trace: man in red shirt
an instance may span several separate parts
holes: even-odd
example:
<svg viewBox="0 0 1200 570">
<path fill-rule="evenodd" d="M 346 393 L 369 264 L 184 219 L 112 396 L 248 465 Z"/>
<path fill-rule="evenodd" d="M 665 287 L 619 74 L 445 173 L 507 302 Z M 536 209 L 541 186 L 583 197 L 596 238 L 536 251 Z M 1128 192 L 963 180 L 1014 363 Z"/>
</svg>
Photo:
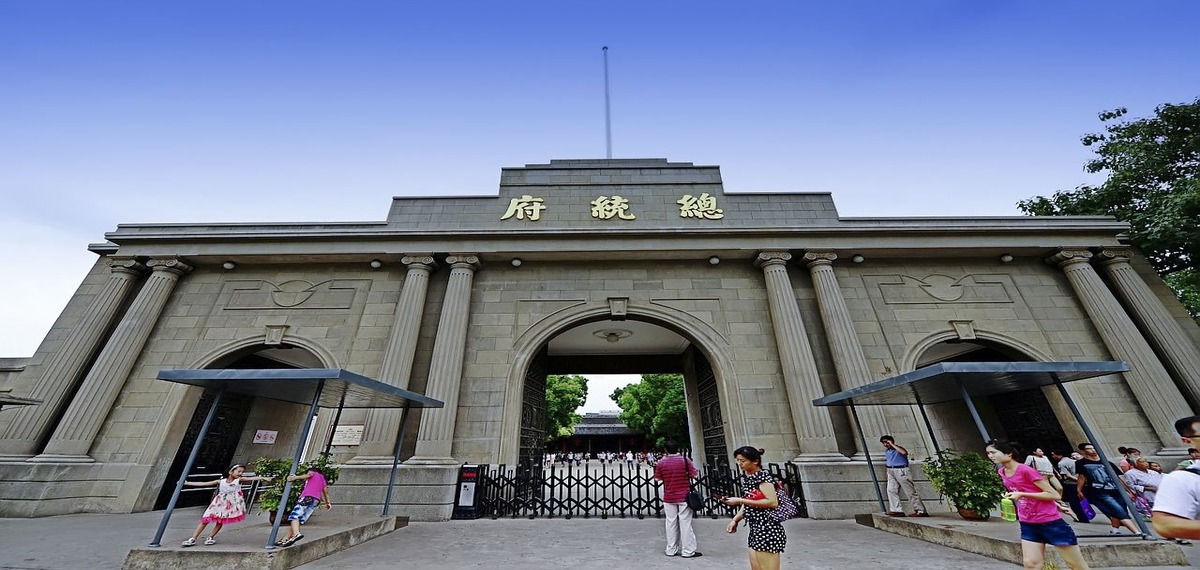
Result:
<svg viewBox="0 0 1200 570">
<path fill-rule="evenodd" d="M 664 446 L 666 456 L 659 460 L 655 468 L 654 477 L 663 483 L 662 496 L 666 518 L 666 536 L 667 542 L 665 552 L 667 556 L 680 556 L 687 558 L 702 556 L 696 549 L 697 543 L 692 524 L 694 512 L 687 506 L 686 497 L 689 490 L 690 481 L 698 477 L 698 471 L 689 459 L 679 454 L 679 449 L 676 442 L 668 440 Z"/>
</svg>

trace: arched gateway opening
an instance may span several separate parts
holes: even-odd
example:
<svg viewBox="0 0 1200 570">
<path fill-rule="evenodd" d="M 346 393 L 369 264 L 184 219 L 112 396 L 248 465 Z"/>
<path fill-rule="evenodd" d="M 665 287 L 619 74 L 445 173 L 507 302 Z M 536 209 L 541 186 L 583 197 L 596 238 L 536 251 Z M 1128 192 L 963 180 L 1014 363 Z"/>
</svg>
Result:
<svg viewBox="0 0 1200 570">
<path fill-rule="evenodd" d="M 540 347 L 526 368 L 522 388 L 519 463 L 542 462 L 546 453 L 545 412 L 546 379 L 549 374 L 682 374 L 684 379 L 684 391 L 688 414 L 688 438 L 679 444 L 688 449 L 694 461 L 701 465 L 729 466 L 726 427 L 716 373 L 703 351 L 692 341 L 671 328 L 646 320 L 625 320 L 597 319 L 574 324 L 561 330 Z"/>
<path fill-rule="evenodd" d="M 480 478 L 480 515 L 493 517 L 516 517 L 663 516 L 663 506 L 649 461 L 574 461 L 548 462 L 545 412 L 547 375 L 630 374 L 682 374 L 687 414 L 687 436 L 679 444 L 687 449 L 701 476 L 696 487 L 706 499 L 700 514 L 708 516 L 729 515 L 728 509 L 713 497 L 733 493 L 734 472 L 728 442 L 741 436 L 741 415 L 728 364 L 726 339 L 710 326 L 685 313 L 652 305 L 632 306 L 611 302 L 609 307 L 580 307 L 535 324 L 513 345 L 517 356 L 509 383 L 500 464 L 487 466 Z M 794 467 L 771 464 L 768 468 L 788 484 L 798 502 L 799 477 Z M 614 318 L 612 306 L 620 306 L 621 318 Z"/>
<path fill-rule="evenodd" d="M 261 455 L 272 455 L 267 445 L 254 443 L 254 433 L 259 425 L 275 428 L 270 449 L 286 449 L 288 445 L 295 445 L 295 426 L 299 425 L 305 412 L 295 405 L 226 392 L 221 399 L 188 477 L 199 479 L 213 479 L 235 461 L 247 462 Z M 296 369 L 325 367 L 318 356 L 301 347 L 285 344 L 268 346 L 260 344 L 235 350 L 220 357 L 203 368 L 212 369 Z M 185 432 L 157 496 L 154 507 L 157 511 L 166 508 L 205 418 L 215 396 L 213 390 L 204 390 L 193 411 Z M 183 507 L 206 505 L 212 498 L 212 488 L 186 486 L 176 506 Z"/>
</svg>

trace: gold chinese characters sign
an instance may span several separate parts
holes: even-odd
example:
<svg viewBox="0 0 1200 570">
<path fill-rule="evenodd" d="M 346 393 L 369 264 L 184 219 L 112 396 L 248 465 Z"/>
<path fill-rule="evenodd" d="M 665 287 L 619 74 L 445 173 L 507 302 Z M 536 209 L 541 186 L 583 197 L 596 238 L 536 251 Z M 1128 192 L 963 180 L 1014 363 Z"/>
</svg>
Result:
<svg viewBox="0 0 1200 570">
<path fill-rule="evenodd" d="M 702 192 L 698 197 L 687 193 L 675 202 L 679 205 L 679 217 L 714 220 L 724 218 L 724 211 L 718 207 L 716 197 Z M 592 218 L 603 220 L 617 219 L 626 220 L 633 220 L 637 217 L 631 210 L 631 205 L 628 199 L 618 195 L 600 196 L 590 202 L 590 214 Z M 518 198 L 512 198 L 508 207 L 500 219 L 505 220 L 513 219 L 535 221 L 540 220 L 541 212 L 548 209 L 544 198 L 526 194 Z"/>
</svg>

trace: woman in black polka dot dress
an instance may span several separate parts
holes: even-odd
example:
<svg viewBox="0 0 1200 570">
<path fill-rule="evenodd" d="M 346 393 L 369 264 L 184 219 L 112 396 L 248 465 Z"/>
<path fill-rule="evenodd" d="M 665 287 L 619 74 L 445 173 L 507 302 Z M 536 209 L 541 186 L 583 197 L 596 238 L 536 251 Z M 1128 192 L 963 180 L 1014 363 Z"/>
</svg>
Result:
<svg viewBox="0 0 1200 570">
<path fill-rule="evenodd" d="M 747 446 L 735 450 L 734 455 L 739 467 L 745 474 L 739 478 L 742 496 L 722 498 L 724 504 L 741 507 L 726 528 L 728 533 L 735 533 L 742 520 L 746 520 L 750 528 L 748 542 L 751 570 L 776 570 L 780 568 L 780 554 L 786 547 L 786 534 L 781 524 L 770 517 L 769 511 L 779 506 L 774 477 L 762 469 L 761 457 L 763 450 Z"/>
</svg>

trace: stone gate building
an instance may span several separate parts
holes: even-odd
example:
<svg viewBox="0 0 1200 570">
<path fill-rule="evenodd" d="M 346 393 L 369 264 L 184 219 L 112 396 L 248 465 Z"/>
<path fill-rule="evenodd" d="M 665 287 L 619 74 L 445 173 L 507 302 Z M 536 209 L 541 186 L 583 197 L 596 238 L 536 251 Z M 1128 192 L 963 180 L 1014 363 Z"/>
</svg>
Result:
<svg viewBox="0 0 1200 570">
<path fill-rule="evenodd" d="M 33 356 L 0 362 L 0 390 L 44 403 L 0 411 L 0 516 L 37 516 L 77 512 L 129 512 L 161 508 L 194 439 L 206 395 L 201 389 L 154 380 L 163 368 L 346 368 L 447 402 L 409 421 L 394 510 L 422 521 L 449 518 L 457 466 L 463 463 L 511 463 L 538 456 L 543 445 L 544 379 L 548 373 L 684 373 L 693 451 L 708 463 L 729 462 L 729 450 L 748 443 L 765 449 L 768 461 L 798 464 L 813 517 L 841 517 L 874 509 L 874 495 L 850 419 L 840 410 L 811 406 L 818 397 L 944 360 L 1124 360 L 1131 372 L 1067 386 L 1109 450 L 1132 444 L 1155 456 L 1182 453 L 1170 425 L 1200 402 L 1200 331 L 1139 254 L 1121 243 L 1126 226 L 1107 217 L 841 218 L 828 193 L 725 194 L 718 167 L 646 160 L 567 160 L 502 170 L 498 197 L 395 197 L 385 221 L 363 223 L 123 224 L 90 249 L 100 257 Z M 382 497 L 401 419 L 394 411 L 346 410 L 335 429 L 331 413 L 320 413 L 309 450 L 330 443 L 344 467 L 335 491 L 339 507 L 374 512 Z M 289 457 L 307 409 L 267 399 L 227 398 L 197 466 L 212 473 L 259 456 Z M 1084 437 L 1056 392 L 1032 392 L 976 400 L 992 433 L 1044 447 L 1061 448 Z M 913 408 L 896 405 L 859 410 L 869 440 L 888 432 L 921 457 L 931 448 Z M 981 446 L 964 405 L 958 401 L 930 409 L 939 440 L 958 450 Z"/>
</svg>

